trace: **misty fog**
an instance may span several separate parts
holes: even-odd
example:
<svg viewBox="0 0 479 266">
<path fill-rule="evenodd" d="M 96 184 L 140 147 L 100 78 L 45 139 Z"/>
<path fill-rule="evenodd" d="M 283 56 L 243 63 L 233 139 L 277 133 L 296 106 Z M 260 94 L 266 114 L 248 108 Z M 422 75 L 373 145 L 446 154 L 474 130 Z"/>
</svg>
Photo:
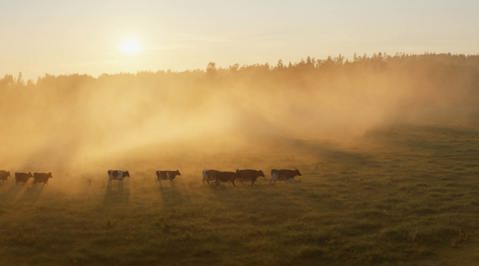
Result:
<svg viewBox="0 0 479 266">
<path fill-rule="evenodd" d="M 456 55 L 410 55 L 387 56 L 379 54 L 371 57 L 358 57 L 348 61 L 341 57 L 318 60 L 309 58 L 298 63 L 288 65 L 280 62 L 276 65 L 233 66 L 223 69 L 210 64 L 209 69 L 186 72 L 142 72 L 135 74 L 107 74 L 97 77 L 82 75 L 53 76 L 46 75 L 33 82 L 9 75 L 0 80 L 1 161 L 0 168 L 22 170 L 68 171 L 131 167 L 138 166 L 144 169 L 188 167 L 195 170 L 204 167 L 241 167 L 270 165 L 272 159 L 283 160 L 295 155 L 295 141 L 311 140 L 346 145 L 352 143 L 360 145 L 361 136 L 376 128 L 397 124 L 421 124 L 468 127 L 477 125 L 479 94 L 479 57 Z M 227 164 L 224 158 L 231 156 Z"/>
</svg>

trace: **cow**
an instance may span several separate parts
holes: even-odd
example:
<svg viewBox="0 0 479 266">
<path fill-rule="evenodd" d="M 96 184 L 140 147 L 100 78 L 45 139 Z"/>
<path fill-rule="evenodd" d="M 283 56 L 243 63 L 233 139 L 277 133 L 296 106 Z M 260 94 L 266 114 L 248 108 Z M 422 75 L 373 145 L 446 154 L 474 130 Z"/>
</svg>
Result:
<svg viewBox="0 0 479 266">
<path fill-rule="evenodd" d="M 2 184 L 8 180 L 8 177 L 10 177 L 10 172 L 8 171 L 0 170 L 0 184 Z"/>
<path fill-rule="evenodd" d="M 265 177 L 264 173 L 260 170 L 246 169 L 237 169 L 236 172 L 236 178 L 241 182 L 246 181 L 250 181 L 252 186 L 253 185 L 254 185 L 258 177 Z"/>
<path fill-rule="evenodd" d="M 180 171 L 179 170 L 173 171 L 167 171 L 157 170 L 156 173 L 157 181 L 161 183 L 161 180 L 168 180 L 172 182 L 176 177 L 177 176 L 181 175 Z"/>
<path fill-rule="evenodd" d="M 15 172 L 15 178 L 16 184 L 23 183 L 23 184 L 27 183 L 30 178 L 33 177 L 32 173 L 28 172 L 29 173 L 19 172 Z"/>
<path fill-rule="evenodd" d="M 203 183 L 207 182 L 209 185 L 210 181 L 215 181 L 216 179 L 216 173 L 220 171 L 214 170 L 208 169 L 210 170 L 204 170 L 202 171 L 203 179 Z"/>
<path fill-rule="evenodd" d="M 219 185 L 220 182 L 230 182 L 235 186 L 236 186 L 235 182 L 236 176 L 236 172 L 221 171 L 215 170 L 204 170 L 203 173 L 203 181 L 205 182 L 206 181 L 209 185 L 209 181 L 215 181 L 216 185 Z"/>
<path fill-rule="evenodd" d="M 109 170 L 107 171 L 108 175 L 108 180 L 109 184 L 112 180 L 124 181 L 122 180 L 126 178 L 126 177 L 130 177 L 129 171 L 119 170 Z"/>
<path fill-rule="evenodd" d="M 51 172 L 45 173 L 35 172 L 33 175 L 34 180 L 33 182 L 34 184 L 39 183 L 43 183 L 45 185 L 47 184 L 49 179 L 52 178 L 52 174 Z"/>
<path fill-rule="evenodd" d="M 271 178 L 272 176 L 271 182 L 273 183 L 277 181 L 289 181 L 289 182 L 293 181 L 296 176 L 301 176 L 301 174 L 298 169 L 291 170 L 289 169 L 272 169 L 271 172 Z"/>
</svg>

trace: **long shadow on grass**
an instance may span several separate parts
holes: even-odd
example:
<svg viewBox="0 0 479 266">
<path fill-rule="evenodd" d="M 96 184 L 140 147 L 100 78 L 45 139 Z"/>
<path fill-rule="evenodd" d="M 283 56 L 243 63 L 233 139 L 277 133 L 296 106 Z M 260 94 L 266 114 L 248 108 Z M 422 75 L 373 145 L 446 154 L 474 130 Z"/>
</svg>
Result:
<svg viewBox="0 0 479 266">
<path fill-rule="evenodd" d="M 279 219 L 283 221 L 299 215 L 304 212 L 303 206 L 296 201 L 290 199 L 289 194 L 291 189 L 295 189 L 293 184 L 283 184 L 271 185 L 268 183 L 260 183 L 254 186 L 246 185 L 241 185 L 234 187 L 230 185 L 211 185 L 207 188 L 213 201 L 217 202 L 224 206 L 226 210 L 230 210 L 240 216 L 235 218 L 240 222 L 248 223 L 271 222 L 276 221 Z"/>
<path fill-rule="evenodd" d="M 107 184 L 104 196 L 103 205 L 107 207 L 110 206 L 120 205 L 128 203 L 130 194 L 130 189 L 129 182 L 127 181 L 112 181 L 111 183 Z"/>
<path fill-rule="evenodd" d="M 41 195 L 44 189 L 45 185 L 43 184 L 32 184 L 31 186 L 27 187 L 22 195 L 19 199 L 19 201 L 29 203 L 33 203 L 37 202 Z"/>
<path fill-rule="evenodd" d="M 5 202 L 9 201 L 13 201 L 19 197 L 24 190 L 25 190 L 26 186 L 25 184 L 8 184 L 10 185 L 4 184 L 1 189 L 0 198 L 1 201 Z"/>
<path fill-rule="evenodd" d="M 185 193 L 186 188 L 183 183 L 182 185 L 177 181 L 170 182 L 169 181 L 165 182 L 158 183 L 158 188 L 162 202 L 167 206 L 171 204 L 179 204 L 190 203 L 191 201 L 190 197 L 188 196 L 186 192 Z"/>
</svg>

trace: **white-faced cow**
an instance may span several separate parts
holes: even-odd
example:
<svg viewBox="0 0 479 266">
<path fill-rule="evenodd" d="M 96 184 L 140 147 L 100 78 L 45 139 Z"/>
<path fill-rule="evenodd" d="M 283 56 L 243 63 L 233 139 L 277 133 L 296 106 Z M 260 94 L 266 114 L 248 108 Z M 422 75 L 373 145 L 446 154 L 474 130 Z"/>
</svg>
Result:
<svg viewBox="0 0 479 266">
<path fill-rule="evenodd" d="M 301 174 L 298 169 L 291 170 L 289 169 L 272 169 L 271 172 L 271 178 L 272 176 L 271 182 L 282 181 L 287 181 L 292 182 L 296 176 L 301 176 Z"/>
<path fill-rule="evenodd" d="M 46 185 L 47 184 L 49 179 L 52 178 L 52 174 L 51 172 L 45 173 L 35 172 L 33 175 L 34 180 L 33 182 L 34 184 L 38 183 L 42 183 Z"/>
<path fill-rule="evenodd" d="M 32 173 L 19 172 L 15 172 L 15 180 L 16 184 L 23 184 L 27 183 L 29 179 L 33 177 Z"/>
<path fill-rule="evenodd" d="M 108 180 L 109 183 L 113 180 L 123 181 L 126 177 L 130 177 L 129 171 L 119 170 L 109 170 L 107 171 L 109 179 Z"/>
<path fill-rule="evenodd" d="M 8 180 L 8 177 L 10 177 L 10 172 L 8 171 L 0 170 L 0 184 L 2 184 Z"/>
<path fill-rule="evenodd" d="M 239 169 L 237 170 L 236 171 L 236 179 L 237 179 L 241 182 L 248 181 L 246 182 L 251 182 L 251 185 L 254 185 L 258 177 L 265 177 L 264 173 L 260 170 L 246 169 Z"/>
<path fill-rule="evenodd" d="M 180 171 L 179 170 L 173 171 L 169 171 L 157 170 L 156 173 L 157 181 L 161 183 L 161 180 L 168 180 L 172 182 L 176 177 L 177 176 L 181 175 Z"/>
<path fill-rule="evenodd" d="M 203 182 L 207 181 L 208 185 L 210 181 L 215 181 L 216 184 L 219 185 L 219 183 L 224 182 L 222 183 L 231 182 L 235 187 L 236 172 L 221 171 L 215 170 L 204 170 L 203 173 Z"/>
</svg>

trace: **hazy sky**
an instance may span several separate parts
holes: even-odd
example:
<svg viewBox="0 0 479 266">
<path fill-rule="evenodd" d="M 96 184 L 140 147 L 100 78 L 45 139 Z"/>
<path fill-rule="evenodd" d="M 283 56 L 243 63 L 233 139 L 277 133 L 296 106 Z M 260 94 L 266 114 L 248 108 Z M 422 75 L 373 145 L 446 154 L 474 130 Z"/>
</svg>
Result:
<svg viewBox="0 0 479 266">
<path fill-rule="evenodd" d="M 75 72 L 97 74 L 104 72 L 169 69 L 178 70 L 197 68 L 204 68 L 209 61 L 214 61 L 221 65 L 275 62 L 279 59 L 296 61 L 307 56 L 321 57 L 340 54 L 350 56 L 354 53 L 395 52 L 419 53 L 428 52 L 479 53 L 479 1 L 475 0 L 271 0 L 256 1 L 236 0 L 178 0 L 174 1 L 150 0 L 84 0 L 80 1 L 52 0 L 0 0 L 0 74 L 22 72 L 29 78 L 49 72 L 54 74 Z M 139 54 L 127 55 L 118 49 L 126 39 L 137 41 L 143 50 Z"/>
</svg>

